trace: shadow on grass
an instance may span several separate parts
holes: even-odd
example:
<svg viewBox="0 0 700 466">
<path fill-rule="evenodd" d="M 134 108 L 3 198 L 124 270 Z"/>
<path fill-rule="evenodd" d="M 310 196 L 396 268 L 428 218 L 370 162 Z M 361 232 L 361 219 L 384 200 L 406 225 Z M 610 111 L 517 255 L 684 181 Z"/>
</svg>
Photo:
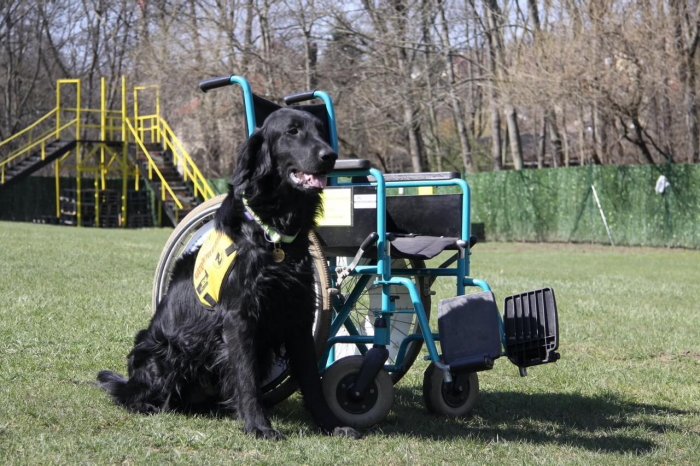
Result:
<svg viewBox="0 0 700 466">
<path fill-rule="evenodd" d="M 596 451 L 620 453 L 645 454 L 655 449 L 658 445 L 648 437 L 678 429 L 669 416 L 687 415 L 691 413 L 660 406 L 632 403 L 614 395 L 588 397 L 575 394 L 525 394 L 514 392 L 482 392 L 471 417 L 463 419 L 452 419 L 428 414 L 423 405 L 421 395 L 414 389 L 397 387 L 393 414 L 380 429 L 386 435 L 394 434 L 433 439 L 449 439 L 466 438 L 477 439 L 487 442 L 526 442 L 534 444 L 559 444 Z"/>
<path fill-rule="evenodd" d="M 652 438 L 671 432 L 680 432 L 678 416 L 697 416 L 700 412 L 680 410 L 668 407 L 630 402 L 613 394 L 589 397 L 576 394 L 551 393 L 527 394 L 516 392 L 482 392 L 471 416 L 461 419 L 453 419 L 427 413 L 419 388 L 413 387 L 395 387 L 395 397 L 392 409 L 387 419 L 377 426 L 362 430 L 364 436 L 402 437 L 438 441 L 470 440 L 486 444 L 516 442 L 537 445 L 557 445 L 584 449 L 596 452 L 639 455 L 649 454 L 660 446 Z M 296 395 L 269 409 L 275 427 L 284 432 L 292 425 L 306 426 L 309 433 L 316 432 L 310 415 L 304 407 L 300 394 Z M 230 419 L 232 415 L 224 413 L 197 413 L 198 416 L 213 419 Z"/>
</svg>

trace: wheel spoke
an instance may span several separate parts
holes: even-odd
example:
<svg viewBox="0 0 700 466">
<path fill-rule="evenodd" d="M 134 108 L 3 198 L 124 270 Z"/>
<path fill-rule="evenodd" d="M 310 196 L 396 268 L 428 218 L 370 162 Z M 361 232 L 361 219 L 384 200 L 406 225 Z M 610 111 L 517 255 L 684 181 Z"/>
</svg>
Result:
<svg viewBox="0 0 700 466">
<path fill-rule="evenodd" d="M 374 335 L 374 307 L 378 312 L 381 307 L 381 287 L 374 286 L 366 276 L 352 275 L 343 282 L 341 291 L 344 296 L 350 296 L 362 280 L 366 282 L 361 294 L 353 305 L 349 318 L 360 335 Z M 388 347 L 389 355 L 387 366 L 395 366 L 401 344 L 405 338 L 421 332 L 416 313 L 405 289 L 399 286 L 393 286 L 390 293 L 399 297 L 398 305 L 402 306 L 391 317 L 390 332 L 392 341 Z M 400 380 L 407 369 L 412 365 L 421 349 L 422 341 L 418 340 L 408 344 L 402 360 L 402 369 L 391 373 L 392 380 L 396 383 Z M 392 268 L 397 270 L 415 268 L 424 268 L 425 264 L 421 261 L 394 259 L 392 263 Z M 336 350 L 336 356 L 341 357 L 363 353 L 357 345 L 349 344 L 338 344 Z M 425 311 L 429 318 L 430 309 L 430 294 L 424 290 L 423 283 L 424 278 L 415 277 L 416 285 L 420 291 Z M 337 263 L 340 265 L 347 264 L 350 258 L 338 258 Z M 345 328 L 341 328 L 337 335 L 349 335 Z M 371 265 L 372 261 L 364 259 L 360 265 Z"/>
</svg>

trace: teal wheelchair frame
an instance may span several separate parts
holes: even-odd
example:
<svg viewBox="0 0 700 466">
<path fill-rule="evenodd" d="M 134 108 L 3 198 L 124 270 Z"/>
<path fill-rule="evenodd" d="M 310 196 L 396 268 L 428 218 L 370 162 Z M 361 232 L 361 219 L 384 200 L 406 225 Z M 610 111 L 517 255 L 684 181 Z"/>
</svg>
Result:
<svg viewBox="0 0 700 466">
<path fill-rule="evenodd" d="M 330 227 L 321 225 L 317 230 L 325 260 L 315 261 L 318 272 L 320 302 L 315 330 L 324 395 L 335 414 L 349 426 L 366 427 L 383 421 L 393 404 L 393 386 L 411 366 L 422 344 L 426 346 L 429 365 L 423 380 L 424 400 L 429 411 L 449 416 L 463 416 L 473 408 L 479 390 L 477 372 L 491 369 L 495 360 L 504 355 L 520 368 L 522 376 L 528 367 L 558 360 L 558 315 L 553 291 L 549 288 L 526 292 L 506 298 L 503 316 L 499 313 L 492 290 L 486 281 L 471 276 L 470 257 L 475 238 L 471 234 L 470 188 L 465 180 L 453 173 L 384 174 L 364 160 L 338 160 L 325 190 L 347 190 L 350 203 L 348 215 L 373 215 L 365 239 L 337 247 L 333 239 L 351 231 L 353 224 Z M 459 193 L 451 196 L 456 210 L 445 217 L 458 219 L 452 229 L 455 237 L 431 236 L 419 231 L 398 234 L 389 230 L 389 191 L 414 190 L 421 188 L 446 189 Z M 186 217 L 171 236 L 159 262 L 153 293 L 154 309 L 167 287 L 168 273 L 178 255 L 199 245 L 212 226 L 213 213 L 218 204 L 211 201 L 208 205 Z M 199 85 L 203 91 L 235 84 L 242 89 L 248 135 L 278 106 L 253 94 L 251 86 L 245 78 L 233 75 L 204 81 Z M 335 111 L 331 97 L 324 91 L 309 91 L 285 97 L 285 103 L 313 113 L 323 119 L 330 145 L 339 152 Z M 455 297 L 442 300 L 438 306 L 438 332 L 431 329 L 427 289 L 438 276 L 455 279 Z M 269 401 L 276 402 L 287 397 L 294 389 L 282 360 L 280 370 L 265 387 Z M 376 302 L 359 325 L 351 318 L 368 290 L 373 290 Z M 445 251 L 452 251 L 452 257 L 439 266 L 427 266 L 423 262 Z M 393 330 L 392 321 L 407 314 L 409 330 L 397 336 Z M 369 211 L 355 211 L 355 190 L 363 193 L 364 210 L 369 199 Z M 397 310 L 397 290 L 403 290 L 411 304 Z M 342 345 L 353 347 L 353 354 L 342 357 L 338 349 Z M 411 249 L 427 245 L 433 254 L 425 256 Z M 339 264 L 349 251 L 356 253 L 348 266 Z M 397 260 L 410 260 L 410 267 L 393 267 Z M 321 105 L 297 105 L 309 100 L 321 100 Z M 390 357 L 388 347 L 393 346 L 394 354 Z M 436 218 L 435 223 L 444 222 L 445 218 Z M 348 289 L 341 285 L 353 282 Z"/>
</svg>

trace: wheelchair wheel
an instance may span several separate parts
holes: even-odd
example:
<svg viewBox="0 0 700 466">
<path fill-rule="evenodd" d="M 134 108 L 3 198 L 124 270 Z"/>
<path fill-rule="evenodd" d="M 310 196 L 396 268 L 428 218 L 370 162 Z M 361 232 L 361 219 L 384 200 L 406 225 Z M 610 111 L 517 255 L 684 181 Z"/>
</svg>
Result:
<svg viewBox="0 0 700 466">
<path fill-rule="evenodd" d="M 387 372 L 381 369 L 377 375 L 366 396 L 359 399 L 351 396 L 348 390 L 352 385 L 358 376 L 363 360 L 363 356 L 351 356 L 337 360 L 325 373 L 322 380 L 322 387 L 324 396 L 329 407 L 342 424 L 356 428 L 366 428 L 378 423 L 385 419 L 393 403 L 394 391 L 392 379 Z"/>
<path fill-rule="evenodd" d="M 391 342 L 388 346 L 389 356 L 386 365 L 396 365 L 400 344 L 407 336 L 421 334 L 419 323 L 407 290 L 403 287 L 394 286 L 391 293 L 399 298 L 395 303 L 397 307 L 397 313 L 391 318 Z M 369 309 L 380 309 L 382 292 L 380 287 L 373 287 L 371 280 L 366 284 L 362 293 L 357 300 L 349 317 L 360 335 L 373 334 L 374 315 Z M 394 384 L 398 383 L 406 372 L 412 365 L 420 352 L 422 345 L 422 339 L 408 344 L 402 365 L 403 370 L 389 373 Z M 419 292 L 427 317 L 430 318 L 431 298 L 428 277 L 413 277 Z M 425 264 L 422 260 L 406 259 L 392 259 L 392 269 L 411 269 L 424 268 Z M 360 354 L 359 350 L 355 345 L 343 344 L 336 344 L 335 355 L 337 359 L 347 356 Z M 355 275 L 345 279 L 342 284 L 341 293 L 347 297 L 363 277 Z M 337 335 L 347 335 L 348 331 L 342 327 Z M 343 265 L 344 258 L 337 258 L 338 265 Z M 368 260 L 364 260 L 363 265 L 374 263 Z"/>
<path fill-rule="evenodd" d="M 207 236 L 214 228 L 214 216 L 226 195 L 220 195 L 201 204 L 184 217 L 173 231 L 165 244 L 156 268 L 152 293 L 152 309 L 154 313 L 158 304 L 167 291 L 171 277 L 171 273 L 176 262 L 183 254 L 193 251 L 203 243 Z M 330 298 L 329 294 L 330 278 L 328 267 L 319 239 L 314 232 L 309 232 L 310 245 L 309 249 L 313 258 L 315 285 L 317 300 L 313 331 L 318 359 L 324 350 L 330 327 Z M 272 369 L 262 384 L 263 400 L 268 406 L 279 403 L 291 395 L 296 389 L 296 383 L 290 375 L 285 358 L 275 358 Z"/>
<path fill-rule="evenodd" d="M 423 390 L 424 402 L 429 412 L 450 417 L 463 417 L 471 411 L 478 397 L 479 389 L 478 375 L 474 372 L 460 372 L 452 374 L 453 380 L 451 384 L 445 383 L 443 371 L 431 363 L 424 373 Z"/>
</svg>

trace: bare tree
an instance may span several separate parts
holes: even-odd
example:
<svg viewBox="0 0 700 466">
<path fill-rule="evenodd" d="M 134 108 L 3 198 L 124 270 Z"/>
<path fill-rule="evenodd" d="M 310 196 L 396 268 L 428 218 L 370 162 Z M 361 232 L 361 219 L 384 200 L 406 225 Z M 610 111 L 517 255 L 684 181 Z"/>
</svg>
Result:
<svg viewBox="0 0 700 466">
<path fill-rule="evenodd" d="M 487 24 L 482 23 L 488 49 L 488 68 L 490 75 L 489 97 L 491 120 L 491 152 L 494 170 L 498 170 L 502 169 L 502 136 L 501 127 L 502 127 L 498 88 L 496 82 L 498 71 L 498 61 L 496 40 L 490 22 L 491 15 L 488 8 L 484 6 L 484 15 L 487 19 Z M 475 13 L 476 13 L 476 7 L 474 1 L 470 0 Z"/>
<path fill-rule="evenodd" d="M 42 89 L 41 82 L 43 75 L 39 73 L 41 68 L 42 58 L 38 45 L 44 41 L 41 33 L 36 29 L 37 16 L 31 7 L 24 2 L 18 1 L 7 1 L 0 3 L 0 69 L 4 78 L 0 81 L 0 89 L 2 101 L 0 108 L 0 140 L 4 140 L 20 129 L 30 121 L 40 115 L 41 109 L 36 107 L 36 103 L 31 97 Z"/>
<path fill-rule="evenodd" d="M 679 56 L 678 71 L 684 90 L 684 103 L 686 115 L 687 135 L 690 141 L 690 150 L 688 154 L 688 163 L 700 163 L 700 128 L 698 112 L 697 91 L 697 69 L 695 58 L 700 40 L 700 3 L 696 0 L 689 1 L 683 0 L 670 0 L 671 14 L 674 27 L 675 43 Z"/>
<path fill-rule="evenodd" d="M 452 46 L 450 35 L 449 25 L 444 1 L 438 0 L 437 5 L 440 19 L 441 33 L 440 39 L 442 43 L 442 51 L 445 62 L 445 69 L 447 73 L 447 78 L 445 84 L 452 114 L 452 118 L 456 129 L 460 146 L 460 152 L 464 171 L 468 173 L 473 173 L 475 168 L 464 109 L 463 103 L 461 97 L 458 93 L 457 84 L 457 76 L 455 70 L 455 51 Z"/>
<path fill-rule="evenodd" d="M 514 168 L 517 170 L 523 169 L 523 157 L 517 113 L 515 106 L 511 103 L 510 98 L 501 88 L 505 83 L 508 78 L 508 72 L 506 67 L 505 46 L 503 41 L 504 15 L 496 0 L 488 0 L 484 3 L 487 28 L 490 37 L 489 46 L 493 50 L 492 55 L 495 65 L 495 82 L 494 86 L 499 89 L 498 96 L 505 114 L 508 131 L 509 146 Z"/>
<path fill-rule="evenodd" d="M 558 128 L 556 114 L 554 109 L 550 104 L 545 104 L 543 111 L 543 124 L 542 135 L 543 141 L 541 153 L 542 153 L 541 159 L 544 159 L 544 152 L 546 136 L 549 133 L 550 142 L 552 149 L 552 165 L 555 167 L 561 166 L 563 160 L 561 136 Z M 528 0 L 529 17 L 532 24 L 534 48 L 540 46 L 540 40 L 542 36 L 542 29 L 539 14 L 538 4 L 536 0 Z M 543 166 L 543 162 L 538 161 L 538 167 Z"/>
<path fill-rule="evenodd" d="M 165 114 L 210 177 L 229 174 L 235 146 L 244 138 L 241 98 L 235 89 L 204 97 L 197 89 L 199 79 L 235 73 L 248 77 L 257 92 L 274 99 L 296 90 L 318 88 L 330 91 L 336 101 L 343 154 L 371 159 L 385 170 L 396 171 L 450 168 L 466 172 L 502 168 L 508 153 L 516 170 L 525 166 L 562 166 L 571 163 L 666 163 L 677 161 L 700 162 L 700 128 L 697 81 L 700 4 L 697 0 L 618 2 L 611 0 L 366 0 L 344 4 L 330 0 L 51 0 L 5 0 L 0 6 L 0 138 L 6 138 L 51 109 L 56 78 L 83 78 L 86 104 L 96 104 L 101 76 L 110 79 L 110 103 L 117 105 L 120 99 L 119 75 L 126 75 L 131 83 L 160 84 Z"/>
</svg>

